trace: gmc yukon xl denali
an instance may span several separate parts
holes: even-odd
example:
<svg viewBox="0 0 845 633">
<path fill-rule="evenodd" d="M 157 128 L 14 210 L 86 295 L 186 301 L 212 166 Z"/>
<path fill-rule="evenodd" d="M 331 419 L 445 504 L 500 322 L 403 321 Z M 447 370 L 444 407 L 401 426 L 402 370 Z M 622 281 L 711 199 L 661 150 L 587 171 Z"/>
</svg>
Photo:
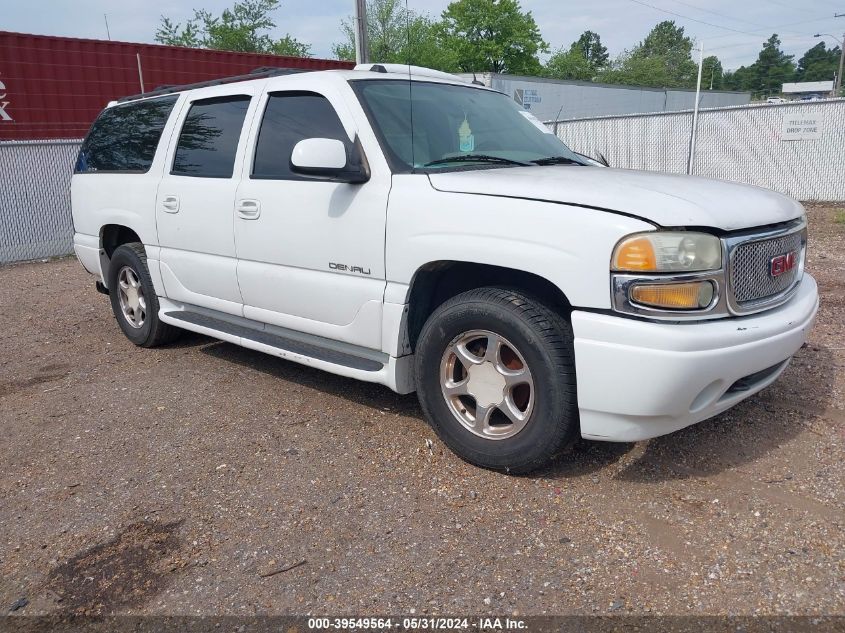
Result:
<svg viewBox="0 0 845 633">
<path fill-rule="evenodd" d="M 775 381 L 807 338 L 818 308 L 817 285 L 804 270 L 807 229 L 804 208 L 792 199 L 760 188 L 693 177 L 606 168 L 578 155 L 506 95 L 428 69 L 374 65 L 353 70 L 294 73 L 279 70 L 148 93 L 108 104 L 82 145 L 71 185 L 76 255 L 109 298 L 119 326 L 134 344 L 149 348 L 172 340 L 185 329 L 348 377 L 382 384 L 402 394 L 416 391 L 427 419 L 448 447 L 473 464 L 518 474 L 549 464 L 579 435 L 587 439 L 631 442 L 669 433 L 720 413 Z"/>
</svg>

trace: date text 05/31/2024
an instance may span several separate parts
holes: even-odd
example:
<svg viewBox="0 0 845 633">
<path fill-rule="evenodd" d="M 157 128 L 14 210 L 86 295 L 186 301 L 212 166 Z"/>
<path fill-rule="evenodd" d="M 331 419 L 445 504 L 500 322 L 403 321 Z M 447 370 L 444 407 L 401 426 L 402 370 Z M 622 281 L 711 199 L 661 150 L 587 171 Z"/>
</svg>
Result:
<svg viewBox="0 0 845 633">
<path fill-rule="evenodd" d="M 324 618 L 316 617 L 308 619 L 307 625 L 309 630 L 384 630 L 395 629 L 411 631 L 426 630 L 471 630 L 494 631 L 523 630 L 527 627 L 525 621 L 520 619 L 491 617 L 487 618 L 456 618 L 432 617 L 376 618 L 372 617 L 348 618 Z"/>
</svg>

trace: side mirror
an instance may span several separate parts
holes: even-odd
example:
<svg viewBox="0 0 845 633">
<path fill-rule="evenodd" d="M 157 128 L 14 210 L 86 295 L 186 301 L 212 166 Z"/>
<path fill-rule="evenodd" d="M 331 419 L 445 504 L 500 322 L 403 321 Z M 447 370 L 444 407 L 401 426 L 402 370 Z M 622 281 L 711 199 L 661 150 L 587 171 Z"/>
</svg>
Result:
<svg viewBox="0 0 845 633">
<path fill-rule="evenodd" d="M 358 143 L 351 147 L 348 157 L 347 150 L 347 145 L 338 139 L 318 138 L 311 138 L 300 141 L 295 145 L 290 159 L 292 171 L 301 175 L 318 179 L 349 183 L 353 184 L 366 182 L 369 178 L 369 172 L 363 159 L 363 153 Z"/>
</svg>

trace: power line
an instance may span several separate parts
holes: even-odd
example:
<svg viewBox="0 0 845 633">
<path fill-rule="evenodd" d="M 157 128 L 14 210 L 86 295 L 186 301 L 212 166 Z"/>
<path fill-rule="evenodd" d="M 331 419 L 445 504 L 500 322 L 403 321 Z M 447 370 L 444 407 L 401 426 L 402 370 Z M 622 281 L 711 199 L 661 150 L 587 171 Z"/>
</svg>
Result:
<svg viewBox="0 0 845 633">
<path fill-rule="evenodd" d="M 709 22 L 688 16 L 666 9 L 664 9 L 640 0 L 628 0 L 631 2 L 665 13 L 681 18 L 716 28 L 747 35 L 752 35 L 756 36 L 756 34 L 754 33 L 720 25 Z"/>
<path fill-rule="evenodd" d="M 805 32 L 801 33 L 794 31 L 783 31 L 782 29 L 785 27 L 814 23 L 829 19 L 828 16 L 823 17 L 770 26 L 756 30 L 755 32 L 748 34 L 757 37 L 764 37 L 766 33 L 776 33 L 779 35 L 802 37 L 809 35 Z M 722 35 L 706 35 L 708 40 L 719 39 L 732 36 L 729 33 Z"/>
<path fill-rule="evenodd" d="M 786 8 L 795 12 L 803 12 L 803 9 L 797 7 L 777 0 L 767 0 L 772 4 L 774 4 Z"/>
<path fill-rule="evenodd" d="M 708 9 L 680 0 L 669 0 L 671 1 L 691 8 L 696 10 L 732 20 L 745 23 L 750 25 L 765 28 L 769 27 L 763 27 L 759 23 L 753 22 Z"/>
<path fill-rule="evenodd" d="M 781 40 L 783 44 L 796 44 L 800 42 L 809 41 L 813 41 L 813 36 L 809 35 L 801 35 L 803 36 L 786 37 Z M 739 43 L 731 44 L 709 48 L 709 52 L 741 47 L 753 46 L 753 44 L 749 42 L 743 42 Z"/>
<path fill-rule="evenodd" d="M 780 29 L 785 27 L 815 22 L 823 20 L 828 18 L 821 18 L 809 20 L 805 20 L 783 24 L 766 26 L 759 23 L 750 21 L 701 7 L 695 5 L 681 0 L 669 0 L 671 1 L 700 11 L 705 12 L 732 20 L 758 27 L 755 31 L 759 31 L 761 34 L 771 29 Z M 786 35 L 792 35 L 804 37 L 804 35 L 794 32 L 782 32 Z M 708 39 L 714 39 L 724 37 L 730 37 L 730 35 L 723 35 L 712 38 L 708 37 Z M 782 4 L 780 6 L 788 6 Z"/>
<path fill-rule="evenodd" d="M 687 20 L 731 32 L 752 37 L 760 37 L 769 30 L 780 29 L 784 27 L 815 22 L 826 19 L 825 17 L 778 25 L 763 27 L 754 31 L 746 31 L 725 26 L 702 20 L 653 5 L 642 0 L 628 0 L 628 1 L 665 13 Z M 708 39 L 716 39 L 730 36 L 728 35 L 722 35 L 718 36 L 708 37 Z M 792 32 L 793 35 L 804 35 Z"/>
</svg>

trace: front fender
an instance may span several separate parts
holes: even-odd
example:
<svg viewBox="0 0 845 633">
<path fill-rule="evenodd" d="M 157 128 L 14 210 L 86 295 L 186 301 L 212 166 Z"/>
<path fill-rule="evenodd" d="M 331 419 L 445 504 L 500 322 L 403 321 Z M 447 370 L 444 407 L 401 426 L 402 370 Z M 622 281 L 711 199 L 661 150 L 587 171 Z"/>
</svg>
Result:
<svg viewBox="0 0 845 633">
<path fill-rule="evenodd" d="M 418 175 L 396 175 L 390 198 L 387 223 L 386 264 L 388 287 L 395 287 L 389 300 L 398 299 L 396 286 L 409 286 L 417 270 L 433 261 L 458 261 L 504 267 L 534 274 L 547 280 L 560 289 L 574 307 L 607 309 L 611 307 L 609 268 L 612 249 L 620 238 L 630 233 L 653 230 L 655 226 L 638 219 L 586 208 L 529 200 L 436 191 L 430 186 L 427 177 Z"/>
</svg>

